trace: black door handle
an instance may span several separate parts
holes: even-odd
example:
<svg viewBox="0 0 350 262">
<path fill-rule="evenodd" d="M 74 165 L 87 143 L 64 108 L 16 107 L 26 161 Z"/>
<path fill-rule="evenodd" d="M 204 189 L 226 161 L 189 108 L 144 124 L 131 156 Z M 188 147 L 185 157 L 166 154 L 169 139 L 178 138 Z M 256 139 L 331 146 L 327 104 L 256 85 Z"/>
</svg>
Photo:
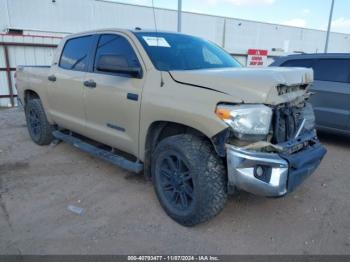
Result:
<svg viewBox="0 0 350 262">
<path fill-rule="evenodd" d="M 91 80 L 86 80 L 88 81 L 84 81 L 84 86 L 91 88 L 96 88 L 97 85 L 95 81 Z"/>
<path fill-rule="evenodd" d="M 134 101 L 138 101 L 138 94 L 130 93 L 127 94 L 127 99 Z"/>
<path fill-rule="evenodd" d="M 55 75 L 50 75 L 49 77 L 48 75 L 48 80 L 52 82 L 55 82 L 57 79 Z"/>
</svg>

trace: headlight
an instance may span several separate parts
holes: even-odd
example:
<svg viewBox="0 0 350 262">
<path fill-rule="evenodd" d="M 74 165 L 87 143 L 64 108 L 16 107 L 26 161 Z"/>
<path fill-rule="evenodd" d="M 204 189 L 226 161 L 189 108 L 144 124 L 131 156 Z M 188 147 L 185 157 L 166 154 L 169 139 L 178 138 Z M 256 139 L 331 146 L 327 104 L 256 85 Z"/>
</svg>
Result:
<svg viewBox="0 0 350 262">
<path fill-rule="evenodd" d="M 254 104 L 246 105 L 225 105 L 223 104 L 218 106 L 216 110 L 216 114 L 232 128 L 235 134 L 239 138 L 243 138 L 248 136 L 259 137 L 266 136 L 269 132 L 271 123 L 272 115 L 272 109 L 264 105 L 252 105 Z"/>
</svg>

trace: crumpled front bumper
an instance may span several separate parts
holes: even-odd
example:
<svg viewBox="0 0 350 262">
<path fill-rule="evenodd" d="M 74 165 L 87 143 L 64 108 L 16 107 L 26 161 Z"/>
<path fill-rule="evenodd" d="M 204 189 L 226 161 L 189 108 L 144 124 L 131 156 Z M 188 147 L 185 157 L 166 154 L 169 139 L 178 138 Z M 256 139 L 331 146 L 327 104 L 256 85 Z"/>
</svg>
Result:
<svg viewBox="0 0 350 262">
<path fill-rule="evenodd" d="M 311 175 L 319 165 L 326 152 L 326 148 L 319 143 L 310 146 L 306 149 L 294 154 L 286 155 L 274 153 L 266 153 L 250 151 L 232 146 L 227 146 L 228 185 L 235 187 L 257 195 L 272 197 L 278 197 L 292 191 L 305 180 L 304 179 Z"/>
</svg>

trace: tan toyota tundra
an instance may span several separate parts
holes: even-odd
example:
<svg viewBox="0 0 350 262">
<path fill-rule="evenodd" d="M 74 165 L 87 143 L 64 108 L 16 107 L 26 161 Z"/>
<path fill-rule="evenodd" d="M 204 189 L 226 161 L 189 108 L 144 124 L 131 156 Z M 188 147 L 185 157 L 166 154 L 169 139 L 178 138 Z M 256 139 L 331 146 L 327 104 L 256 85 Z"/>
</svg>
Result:
<svg viewBox="0 0 350 262">
<path fill-rule="evenodd" d="M 317 137 L 313 109 L 307 101 L 310 95 L 308 89 L 313 80 L 313 70 L 304 68 L 242 68 L 238 62 L 217 45 L 197 37 L 183 34 L 137 30 L 108 29 L 71 35 L 62 40 L 53 59 L 51 67 L 31 67 L 19 66 L 15 75 L 19 98 L 24 107 L 29 133 L 33 141 L 40 145 L 49 145 L 53 140 L 66 142 L 135 173 L 144 172 L 145 176 L 152 180 L 160 203 L 170 217 L 182 225 L 191 226 L 208 220 L 218 214 L 224 207 L 228 194 L 241 190 L 268 197 L 280 197 L 292 191 L 317 168 L 326 152 Z"/>
</svg>

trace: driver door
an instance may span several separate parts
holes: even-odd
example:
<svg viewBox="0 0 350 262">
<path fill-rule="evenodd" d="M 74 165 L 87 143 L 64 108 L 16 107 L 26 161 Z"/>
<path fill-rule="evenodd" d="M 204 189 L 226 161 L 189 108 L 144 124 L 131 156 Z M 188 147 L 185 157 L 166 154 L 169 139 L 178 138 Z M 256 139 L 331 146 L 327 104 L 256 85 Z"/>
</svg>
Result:
<svg viewBox="0 0 350 262">
<path fill-rule="evenodd" d="M 88 136 L 95 140 L 134 155 L 138 154 L 139 123 L 142 89 L 144 84 L 144 80 L 141 75 L 137 76 L 123 72 L 112 72 L 108 70 L 100 70 L 99 63 L 103 63 L 104 67 L 109 67 L 108 63 L 119 66 L 125 70 L 129 68 L 139 68 L 142 73 L 142 66 L 135 50 L 130 41 L 124 35 L 112 33 L 100 35 L 96 49 L 93 68 L 86 74 L 84 84 L 84 91 L 86 115 L 86 124 Z"/>
</svg>

